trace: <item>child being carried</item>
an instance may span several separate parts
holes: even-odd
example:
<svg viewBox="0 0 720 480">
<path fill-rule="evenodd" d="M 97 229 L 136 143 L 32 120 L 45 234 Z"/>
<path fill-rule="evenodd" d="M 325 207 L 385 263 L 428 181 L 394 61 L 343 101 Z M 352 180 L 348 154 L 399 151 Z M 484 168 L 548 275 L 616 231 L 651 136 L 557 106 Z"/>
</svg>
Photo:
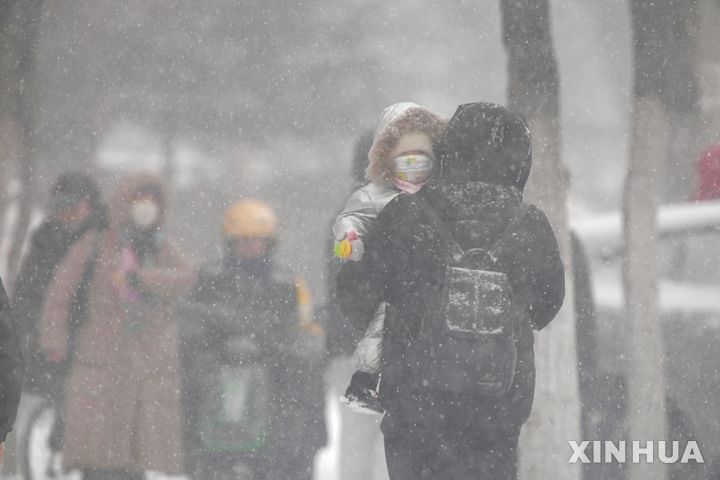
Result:
<svg viewBox="0 0 720 480">
<path fill-rule="evenodd" d="M 381 117 L 369 154 L 369 164 L 367 173 L 370 183 L 355 191 L 349 198 L 343 210 L 338 216 L 333 227 L 335 238 L 335 255 L 346 261 L 361 261 L 364 251 L 363 239 L 371 229 L 379 214 L 388 203 L 401 194 L 411 195 L 417 193 L 429 179 L 435 164 L 433 144 L 439 137 L 445 127 L 445 121 L 427 108 L 410 102 L 402 102 L 386 108 Z M 374 315 L 356 348 L 353 359 L 357 368 L 341 401 L 357 412 L 377 414 L 384 411 L 380 402 L 379 389 L 386 304 L 377 305 Z"/>
</svg>

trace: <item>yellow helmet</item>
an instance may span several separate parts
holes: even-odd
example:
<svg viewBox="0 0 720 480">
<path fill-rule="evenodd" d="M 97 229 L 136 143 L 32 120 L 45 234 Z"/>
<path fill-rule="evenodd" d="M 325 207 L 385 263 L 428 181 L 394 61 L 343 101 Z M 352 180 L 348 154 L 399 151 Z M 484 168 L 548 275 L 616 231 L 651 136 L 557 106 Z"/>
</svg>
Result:
<svg viewBox="0 0 720 480">
<path fill-rule="evenodd" d="M 261 201 L 253 199 L 246 199 L 235 203 L 226 210 L 224 217 L 224 222 L 223 229 L 226 236 L 231 238 L 244 237 L 256 238 L 259 237 L 276 237 L 278 226 L 278 219 L 271 207 L 265 203 Z"/>
</svg>

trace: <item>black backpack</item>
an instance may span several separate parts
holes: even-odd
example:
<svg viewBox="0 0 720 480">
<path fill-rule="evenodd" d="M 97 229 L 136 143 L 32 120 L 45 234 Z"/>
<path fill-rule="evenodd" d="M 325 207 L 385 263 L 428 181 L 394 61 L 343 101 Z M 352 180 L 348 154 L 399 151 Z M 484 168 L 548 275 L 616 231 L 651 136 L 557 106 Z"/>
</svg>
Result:
<svg viewBox="0 0 720 480">
<path fill-rule="evenodd" d="M 411 346 L 411 366 L 424 387 L 454 393 L 477 395 L 504 395 L 513 383 L 517 360 L 517 349 L 520 321 L 526 313 L 515 301 L 508 276 L 494 269 L 497 255 L 504 241 L 527 213 L 527 205 L 520 204 L 512 219 L 496 241 L 489 249 L 471 249 L 466 251 L 459 245 L 435 210 L 418 196 L 418 203 L 447 249 L 448 262 L 439 294 L 431 300 L 431 306 L 423 319 L 420 333 Z"/>
</svg>

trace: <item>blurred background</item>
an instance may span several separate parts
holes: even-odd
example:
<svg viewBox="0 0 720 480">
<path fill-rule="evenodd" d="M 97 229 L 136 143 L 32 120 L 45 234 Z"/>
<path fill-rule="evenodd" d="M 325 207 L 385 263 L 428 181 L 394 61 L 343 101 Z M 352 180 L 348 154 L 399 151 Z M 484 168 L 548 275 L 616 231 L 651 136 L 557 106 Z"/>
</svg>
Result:
<svg viewBox="0 0 720 480">
<path fill-rule="evenodd" d="M 352 142 L 366 129 L 372 128 L 384 105 L 405 100 L 416 101 L 450 116 L 458 104 L 482 100 L 505 103 L 507 60 L 502 40 L 498 1 L 376 1 L 372 0 L 302 1 L 215 0 L 208 2 L 177 0 L 83 0 L 60 2 L 32 1 L 7 3 L 5 36 L 12 36 L 15 49 L 2 73 L 22 95 L 4 99 L 10 113 L 20 100 L 24 125 L 14 126 L 6 114 L 2 130 L 2 203 L 6 207 L 25 190 L 33 206 L 41 205 L 48 185 L 58 173 L 70 167 L 90 169 L 108 183 L 120 170 L 151 169 L 162 172 L 173 185 L 170 225 L 179 243 L 199 261 L 215 253 L 219 214 L 231 200 L 248 195 L 263 197 L 279 209 L 283 223 L 282 256 L 310 279 L 317 294 L 322 294 L 322 243 L 330 219 L 346 194 Z M 617 207 L 627 158 L 632 54 L 629 5 L 625 0 L 555 0 L 550 2 L 553 33 L 560 73 L 564 160 L 571 172 L 571 208 L 579 212 Z M 701 73 L 702 111 L 710 125 L 705 131 L 715 133 L 720 109 L 720 56 L 717 29 L 700 27 L 697 71 Z M 718 25 L 718 2 L 707 1 L 699 18 L 701 24 Z M 17 129 L 30 129 L 26 154 Z M 4 235 L 2 260 L 11 248 L 11 235 Z M 707 133 L 703 141 L 718 140 Z"/>
<path fill-rule="evenodd" d="M 448 118 L 459 104 L 476 101 L 507 102 L 508 68 L 500 1 L 338 0 L 209 0 L 76 0 L 69 2 L 34 0 L 0 0 L 0 224 L 0 276 L 13 278 L 27 233 L 41 215 L 50 183 L 67 168 L 84 169 L 99 177 L 107 194 L 120 174 L 133 170 L 159 171 L 170 185 L 169 232 L 195 265 L 219 255 L 221 213 L 232 202 L 247 195 L 264 199 L 277 209 L 281 222 L 279 261 L 307 279 L 319 305 L 325 302 L 324 258 L 328 255 L 329 223 L 350 191 L 350 162 L 354 140 L 373 127 L 384 106 L 406 100 L 424 104 Z M 634 76 L 631 4 L 643 2 L 623 0 L 553 0 L 549 2 L 551 32 L 560 78 L 561 157 L 570 174 L 568 211 L 573 219 L 620 208 L 630 150 Z M 666 84 L 663 93 L 669 121 L 668 135 L 656 139 L 668 158 L 659 193 L 662 203 L 689 200 L 695 187 L 694 163 L 705 147 L 720 140 L 720 0 L 667 0 L 668 41 L 660 51 Z M 671 170 L 677 164 L 684 174 Z"/>
</svg>

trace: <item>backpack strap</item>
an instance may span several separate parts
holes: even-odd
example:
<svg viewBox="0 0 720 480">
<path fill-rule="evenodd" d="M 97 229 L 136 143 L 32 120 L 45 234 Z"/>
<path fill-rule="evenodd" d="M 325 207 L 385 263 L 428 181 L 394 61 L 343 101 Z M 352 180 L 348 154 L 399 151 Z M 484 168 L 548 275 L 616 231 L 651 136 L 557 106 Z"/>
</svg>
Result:
<svg viewBox="0 0 720 480">
<path fill-rule="evenodd" d="M 498 256 L 504 241 L 511 236 L 515 227 L 523 221 L 529 210 L 529 206 L 524 203 L 520 203 L 520 205 L 516 208 L 510 221 L 496 241 L 487 251 L 487 256 L 493 263 L 497 262 Z"/>
<path fill-rule="evenodd" d="M 441 218 L 435 209 L 420 195 L 413 195 L 413 201 L 420 207 L 433 228 L 443 242 L 449 249 L 448 255 L 454 263 L 460 263 L 466 255 L 467 252 L 462 248 L 452 235 L 447 225 Z M 497 239 L 485 253 L 494 264 L 497 260 L 497 257 L 504 241 L 511 235 L 514 229 L 526 216 L 529 209 L 529 205 L 521 203 L 515 210 L 511 219 Z"/>
<path fill-rule="evenodd" d="M 446 224 L 441 218 L 437 212 L 420 194 L 412 195 L 412 201 L 420 208 L 427 219 L 444 244 L 449 250 L 447 253 L 452 262 L 457 263 L 461 262 L 466 252 L 454 238 Z"/>
</svg>

